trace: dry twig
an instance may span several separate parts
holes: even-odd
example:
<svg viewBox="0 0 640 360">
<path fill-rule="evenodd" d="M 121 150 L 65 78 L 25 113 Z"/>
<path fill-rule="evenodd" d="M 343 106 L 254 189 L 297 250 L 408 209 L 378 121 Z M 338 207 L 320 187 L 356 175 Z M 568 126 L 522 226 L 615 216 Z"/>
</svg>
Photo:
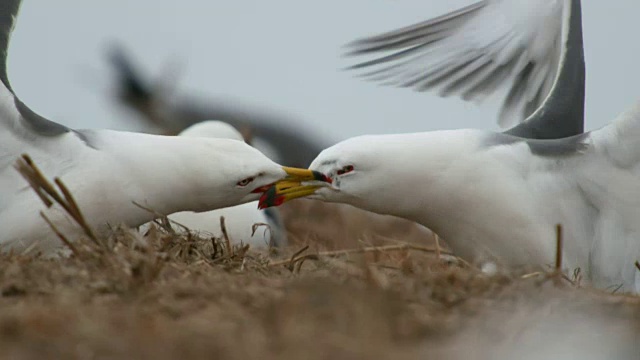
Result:
<svg viewBox="0 0 640 360">
<path fill-rule="evenodd" d="M 228 233 L 226 228 L 224 216 L 220 216 L 220 223 L 221 231 L 223 235 L 227 249 L 228 254 L 226 255 L 229 259 L 233 257 L 234 253 Z"/>
<path fill-rule="evenodd" d="M 293 271 L 295 265 L 297 260 L 300 260 L 296 258 L 310 247 L 307 245 L 302 248 L 294 253 L 291 257 L 289 262 L 286 266 L 288 270 Z M 304 258 L 303 260 L 298 261 L 298 265 L 297 272 L 299 272 L 303 262 L 304 262 Z"/>
<path fill-rule="evenodd" d="M 269 267 L 284 265 L 291 270 L 295 263 L 309 259 L 312 260 L 317 260 L 323 257 L 335 257 L 353 254 L 360 254 L 378 252 L 412 250 L 431 253 L 435 253 L 437 249 L 410 244 L 402 244 L 398 245 L 374 246 L 355 249 L 348 249 L 332 251 L 326 251 L 298 256 L 297 255 L 308 249 L 308 245 L 292 256 L 290 259 L 272 262 L 268 264 Z M 448 255 L 452 253 L 443 252 Z"/>
<path fill-rule="evenodd" d="M 85 234 L 97 245 L 103 248 L 103 245 L 98 239 L 82 214 L 72 194 L 61 180 L 57 177 L 53 179 L 59 190 L 59 191 L 51 184 L 27 154 L 23 154 L 16 162 L 15 167 L 17 170 L 26 180 L 47 207 L 51 207 L 55 203 L 60 205 L 82 229 Z M 53 231 L 58 235 L 65 244 L 71 244 L 67 240 L 46 216 L 41 212 L 41 214 L 47 223 L 51 226 Z"/>
<path fill-rule="evenodd" d="M 440 246 L 439 237 L 434 231 L 433 236 L 434 234 L 434 240 L 436 253 L 436 257 L 439 262 L 441 259 L 441 255 Z"/>
<path fill-rule="evenodd" d="M 266 223 L 254 223 L 252 226 L 252 231 L 251 236 L 254 236 L 258 228 L 262 227 L 266 228 L 264 233 L 262 234 L 266 234 L 266 231 L 269 231 L 269 246 L 273 246 L 274 244 L 274 235 L 270 225 Z"/>
<path fill-rule="evenodd" d="M 68 240 L 57 228 L 44 213 L 41 210 L 40 214 L 41 216 L 54 232 L 58 237 L 71 251 L 75 256 L 80 256 L 80 253 L 73 243 Z"/>
<path fill-rule="evenodd" d="M 171 224 L 175 224 L 183 229 L 185 233 L 191 233 L 190 229 L 186 226 L 174 220 L 168 218 L 168 216 L 148 207 L 146 207 L 134 201 L 131 201 L 134 205 L 156 216 L 156 219 L 153 220 L 154 223 L 159 225 L 165 230 L 173 235 L 176 234 L 171 225 Z M 156 221 L 160 219 L 160 222 Z"/>
<path fill-rule="evenodd" d="M 556 234 L 557 238 L 556 247 L 556 254 L 555 269 L 557 272 L 561 272 L 562 270 L 563 245 L 563 241 L 562 226 L 561 224 L 557 224 L 556 227 Z"/>
</svg>

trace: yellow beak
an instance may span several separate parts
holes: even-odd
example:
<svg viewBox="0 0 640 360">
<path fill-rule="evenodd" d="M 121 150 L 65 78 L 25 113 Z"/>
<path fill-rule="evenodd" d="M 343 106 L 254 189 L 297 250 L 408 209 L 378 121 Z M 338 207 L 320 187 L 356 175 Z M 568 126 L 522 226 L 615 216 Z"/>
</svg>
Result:
<svg viewBox="0 0 640 360">
<path fill-rule="evenodd" d="M 290 167 L 281 167 L 286 172 L 287 176 L 283 181 L 287 181 L 287 180 L 300 182 L 305 181 L 311 181 L 315 180 L 320 181 L 331 183 L 332 180 L 320 172 L 307 169 L 296 168 Z"/>
<path fill-rule="evenodd" d="M 317 189 L 326 186 L 321 184 L 315 185 L 303 185 L 302 182 L 315 181 L 323 182 L 331 184 L 332 180 L 323 174 L 312 170 L 288 167 L 282 167 L 287 175 L 284 179 L 278 181 L 272 186 L 264 192 L 259 201 L 259 208 L 263 209 L 268 207 L 281 205 L 283 203 L 293 199 L 307 196 L 315 193 Z"/>
</svg>

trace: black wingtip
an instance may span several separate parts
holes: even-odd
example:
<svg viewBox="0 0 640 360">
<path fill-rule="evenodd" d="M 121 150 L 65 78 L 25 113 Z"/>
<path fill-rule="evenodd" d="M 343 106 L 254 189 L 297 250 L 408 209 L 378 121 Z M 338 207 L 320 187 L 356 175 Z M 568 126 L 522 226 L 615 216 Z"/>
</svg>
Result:
<svg viewBox="0 0 640 360">
<path fill-rule="evenodd" d="M 152 96 L 152 92 L 150 86 L 145 83 L 140 73 L 136 70 L 130 55 L 120 43 L 112 43 L 107 50 L 107 58 L 115 70 L 121 94 L 124 98 L 137 101 L 150 99 Z"/>
</svg>

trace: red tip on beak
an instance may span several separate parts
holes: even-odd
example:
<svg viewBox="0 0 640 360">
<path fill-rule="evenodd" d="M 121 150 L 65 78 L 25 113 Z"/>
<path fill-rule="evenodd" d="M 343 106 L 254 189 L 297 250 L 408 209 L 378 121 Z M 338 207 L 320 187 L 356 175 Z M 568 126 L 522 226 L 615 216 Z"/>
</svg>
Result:
<svg viewBox="0 0 640 360">
<path fill-rule="evenodd" d="M 312 170 L 311 170 L 314 180 L 326 182 L 331 184 L 332 183 L 332 179 L 328 177 L 324 174 L 318 171 Z"/>
<path fill-rule="evenodd" d="M 274 206 L 278 206 L 282 204 L 286 200 L 284 196 L 276 194 L 276 187 L 272 185 L 268 190 L 264 192 L 262 196 L 260 197 L 258 205 L 258 209 L 263 209 Z"/>
</svg>

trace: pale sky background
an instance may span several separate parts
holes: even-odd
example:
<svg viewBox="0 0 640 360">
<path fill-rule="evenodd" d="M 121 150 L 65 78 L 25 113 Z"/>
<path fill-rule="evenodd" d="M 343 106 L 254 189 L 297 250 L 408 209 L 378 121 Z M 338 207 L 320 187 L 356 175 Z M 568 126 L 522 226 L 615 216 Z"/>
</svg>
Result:
<svg viewBox="0 0 640 360">
<path fill-rule="evenodd" d="M 341 57 L 341 46 L 354 39 L 414 23 L 472 3 L 477 0 L 335 0 L 313 1 L 287 0 L 235 0 L 231 1 L 165 0 L 24 0 L 9 52 L 9 74 L 13 87 L 25 103 L 44 116 L 75 128 L 95 128 L 136 129 L 140 126 L 114 105 L 110 98 L 110 69 L 105 58 L 107 44 L 120 40 L 132 53 L 143 70 L 155 76 L 169 61 L 176 60 L 182 65 L 178 91 L 203 96 L 230 96 L 250 103 L 261 104 L 295 115 L 312 131 L 333 141 L 365 133 L 384 133 L 472 127 L 496 130 L 497 101 L 480 107 L 453 98 L 442 99 L 432 94 L 381 86 L 355 78 L 353 73 L 339 70 L 354 61 Z M 587 69 L 587 129 L 600 128 L 640 97 L 640 44 L 639 1 L 635 0 L 583 1 L 583 20 Z"/>
</svg>

